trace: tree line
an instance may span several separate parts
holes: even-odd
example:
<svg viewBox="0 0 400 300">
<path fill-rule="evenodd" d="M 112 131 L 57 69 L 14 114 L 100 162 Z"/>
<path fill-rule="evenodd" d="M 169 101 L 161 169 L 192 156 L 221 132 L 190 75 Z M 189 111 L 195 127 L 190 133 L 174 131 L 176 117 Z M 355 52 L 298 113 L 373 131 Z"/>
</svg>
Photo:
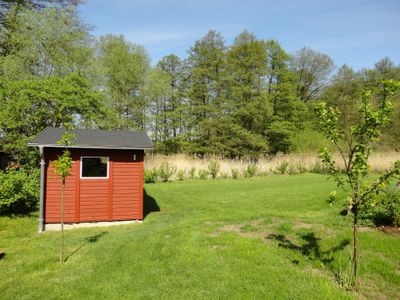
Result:
<svg viewBox="0 0 400 300">
<path fill-rule="evenodd" d="M 48 126 L 58 127 L 67 122 L 78 128 L 94 128 L 118 130 L 146 130 L 155 144 L 155 151 L 167 154 L 180 152 L 204 155 L 219 155 L 227 157 L 255 157 L 282 152 L 309 150 L 324 139 L 318 130 L 318 121 L 314 112 L 315 103 L 322 99 L 344 112 L 340 117 L 341 127 L 350 129 L 359 117 L 358 109 L 363 89 L 379 91 L 383 79 L 400 80 L 400 67 L 387 58 L 380 60 L 374 68 L 356 71 L 345 65 L 337 68 L 329 56 L 306 47 L 290 54 L 275 40 L 261 40 L 249 31 L 242 31 L 229 46 L 218 31 L 211 30 L 191 46 L 185 59 L 171 53 L 152 66 L 145 47 L 128 42 L 122 35 L 106 35 L 96 38 L 90 34 L 91 26 L 83 21 L 77 12 L 79 1 L 61 0 L 7 0 L 0 3 L 0 150 L 22 164 L 35 164 L 37 153 L 27 147 L 27 142 Z M 395 119 L 383 131 L 384 137 L 380 147 L 400 150 L 400 102 L 394 104 Z"/>
</svg>

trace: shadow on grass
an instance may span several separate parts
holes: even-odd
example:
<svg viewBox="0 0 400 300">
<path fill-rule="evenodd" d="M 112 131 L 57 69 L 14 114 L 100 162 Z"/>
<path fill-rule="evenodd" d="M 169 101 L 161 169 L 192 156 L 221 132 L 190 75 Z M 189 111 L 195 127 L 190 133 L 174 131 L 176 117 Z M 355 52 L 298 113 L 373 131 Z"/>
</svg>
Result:
<svg viewBox="0 0 400 300">
<path fill-rule="evenodd" d="M 144 200 L 143 209 L 143 218 L 145 218 L 152 212 L 159 212 L 160 210 L 160 208 L 157 203 L 155 198 L 154 198 L 148 194 L 147 193 L 145 189 L 143 189 Z"/>
<path fill-rule="evenodd" d="M 0 216 L 2 216 L 14 219 L 24 218 L 37 217 L 38 215 L 38 210 L 36 209 L 15 209 L 17 210 L 11 209 L 13 210 L 4 211 L 0 212 Z"/>
<path fill-rule="evenodd" d="M 278 241 L 278 246 L 284 248 L 296 251 L 300 253 L 311 260 L 315 260 L 319 261 L 328 266 L 332 269 L 333 255 L 336 252 L 344 249 L 350 242 L 347 238 L 339 242 L 339 244 L 333 247 L 326 251 L 322 251 L 320 247 L 319 243 L 321 239 L 316 236 L 314 232 L 309 232 L 307 233 L 302 233 L 297 235 L 306 243 L 301 245 L 297 245 L 281 234 L 271 234 L 266 237 L 266 239 Z M 291 261 L 296 265 L 300 262 L 296 260 Z"/>
<path fill-rule="evenodd" d="M 71 257 L 84 247 L 86 245 L 91 243 L 95 243 L 98 242 L 99 239 L 105 235 L 108 234 L 108 231 L 104 231 L 102 232 L 92 236 L 86 237 L 84 240 L 84 242 L 65 258 L 65 262 Z"/>
</svg>

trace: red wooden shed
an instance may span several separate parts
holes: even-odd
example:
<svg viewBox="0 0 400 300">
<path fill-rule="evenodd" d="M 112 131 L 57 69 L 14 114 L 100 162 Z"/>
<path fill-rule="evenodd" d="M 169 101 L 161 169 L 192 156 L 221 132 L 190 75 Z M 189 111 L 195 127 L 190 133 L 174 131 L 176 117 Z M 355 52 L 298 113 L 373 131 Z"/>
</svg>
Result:
<svg viewBox="0 0 400 300">
<path fill-rule="evenodd" d="M 152 148 L 152 144 L 145 132 L 90 130 L 71 130 L 76 138 L 72 140 L 72 144 L 69 148 L 73 161 L 73 166 L 71 170 L 71 176 L 67 177 L 64 206 L 64 223 L 79 224 L 93 222 L 109 222 L 143 220 L 143 194 L 144 150 Z M 51 228 L 60 223 L 61 197 L 61 189 L 62 185 L 60 177 L 54 173 L 53 163 L 65 148 L 57 144 L 66 129 L 60 128 L 46 128 L 33 140 L 28 145 L 40 148 L 41 158 L 41 188 L 39 226 L 39 231 Z"/>
</svg>

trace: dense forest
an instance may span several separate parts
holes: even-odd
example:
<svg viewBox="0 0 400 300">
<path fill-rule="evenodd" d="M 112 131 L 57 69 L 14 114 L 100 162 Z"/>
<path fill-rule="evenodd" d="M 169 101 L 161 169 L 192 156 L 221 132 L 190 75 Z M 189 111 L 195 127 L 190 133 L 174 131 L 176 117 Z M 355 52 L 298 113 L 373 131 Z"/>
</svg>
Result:
<svg viewBox="0 0 400 300">
<path fill-rule="evenodd" d="M 59 127 L 68 122 L 77 128 L 90 128 L 130 130 L 144 130 L 153 138 L 156 153 L 184 153 L 233 157 L 257 157 L 283 152 L 316 150 L 324 141 L 318 130 L 314 109 L 315 103 L 323 100 L 345 112 L 341 116 L 342 127 L 348 128 L 357 121 L 358 107 L 363 89 L 369 89 L 379 96 L 382 79 L 400 80 L 400 67 L 386 57 L 378 61 L 373 69 L 354 70 L 346 65 L 337 66 L 329 56 L 306 47 L 290 54 L 275 40 L 261 40 L 249 31 L 240 32 L 231 44 L 227 45 L 219 32 L 212 30 L 195 42 L 183 59 L 171 53 L 152 65 L 145 48 L 127 41 L 122 35 L 91 36 L 91 25 L 85 23 L 77 12 L 78 1 L 58 0 L 0 0 L 0 150 L 21 164 L 33 164 L 37 158 L 35 150 L 28 147 L 26 143 L 47 126 Z M 394 120 L 385 130 L 380 148 L 400 150 L 400 102 L 394 101 Z"/>
</svg>

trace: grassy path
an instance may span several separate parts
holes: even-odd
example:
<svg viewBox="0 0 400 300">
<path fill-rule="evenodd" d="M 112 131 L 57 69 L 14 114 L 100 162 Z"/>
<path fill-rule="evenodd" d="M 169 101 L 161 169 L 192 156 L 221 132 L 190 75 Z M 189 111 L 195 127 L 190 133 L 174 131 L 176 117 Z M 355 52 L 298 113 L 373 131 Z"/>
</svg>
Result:
<svg viewBox="0 0 400 300">
<path fill-rule="evenodd" d="M 59 233 L 36 234 L 36 217 L 13 218 L 0 217 L 0 248 L 7 252 L 6 257 L 0 261 L 0 299 L 42 298 L 51 299 L 156 299 L 160 298 L 181 299 L 245 299 L 250 298 L 273 299 L 342 299 L 365 298 L 395 299 L 400 293 L 400 237 L 387 235 L 370 229 L 361 232 L 361 269 L 362 291 L 358 294 L 346 291 L 342 286 L 346 286 L 347 280 L 350 232 L 348 220 L 338 215 L 339 208 L 333 208 L 326 204 L 325 200 L 334 186 L 325 176 L 307 174 L 295 176 L 275 176 L 236 180 L 201 180 L 146 185 L 148 214 L 144 223 L 113 227 L 74 230 L 66 232 L 67 262 L 61 266 L 58 262 Z"/>
</svg>

